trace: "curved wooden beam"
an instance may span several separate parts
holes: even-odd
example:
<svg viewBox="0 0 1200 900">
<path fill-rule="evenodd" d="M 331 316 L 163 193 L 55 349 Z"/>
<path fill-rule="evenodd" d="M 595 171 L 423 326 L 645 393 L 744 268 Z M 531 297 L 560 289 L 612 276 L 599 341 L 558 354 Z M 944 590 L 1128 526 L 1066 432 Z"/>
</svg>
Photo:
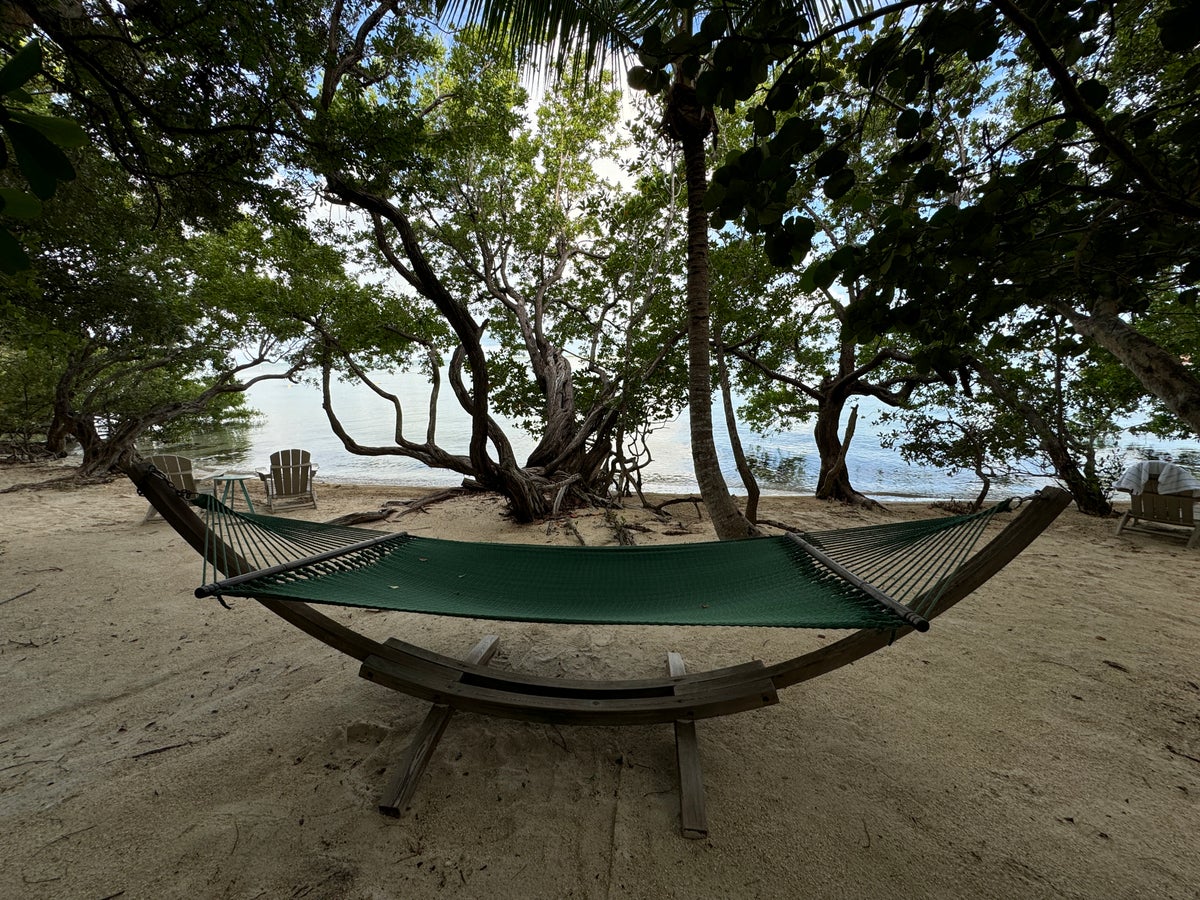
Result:
<svg viewBox="0 0 1200 900">
<path fill-rule="evenodd" d="M 844 666 L 880 649 L 911 632 L 911 627 L 891 631 L 863 630 L 825 647 L 769 666 L 755 662 L 682 676 L 600 681 L 548 678 L 474 665 L 393 639 L 381 644 L 341 624 L 303 603 L 258 597 L 264 607 L 311 636 L 363 663 L 360 674 L 374 682 L 435 703 L 500 717 L 555 723 L 609 725 L 660 723 L 719 716 L 774 704 L 779 690 Z M 963 599 L 1007 565 L 1071 503 L 1068 492 L 1049 487 L 953 576 L 928 618 L 933 619 Z M 136 464 L 127 473 L 160 515 L 199 553 L 204 554 L 214 539 L 198 516 L 166 479 L 155 476 L 147 464 Z M 253 569 L 229 548 L 222 548 L 233 561 L 227 576 L 241 575 Z"/>
</svg>

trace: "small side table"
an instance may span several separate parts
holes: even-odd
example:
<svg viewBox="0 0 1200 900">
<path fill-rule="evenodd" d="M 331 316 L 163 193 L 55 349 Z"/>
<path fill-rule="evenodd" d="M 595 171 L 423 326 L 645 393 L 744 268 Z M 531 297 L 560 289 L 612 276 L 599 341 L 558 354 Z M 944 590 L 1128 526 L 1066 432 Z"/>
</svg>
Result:
<svg viewBox="0 0 1200 900">
<path fill-rule="evenodd" d="M 232 508 L 236 505 L 236 492 L 235 485 L 240 487 L 241 494 L 245 501 L 249 512 L 254 513 L 254 507 L 246 483 L 250 479 L 257 477 L 252 473 L 225 473 L 213 476 L 214 494 L 224 504 Z"/>
</svg>

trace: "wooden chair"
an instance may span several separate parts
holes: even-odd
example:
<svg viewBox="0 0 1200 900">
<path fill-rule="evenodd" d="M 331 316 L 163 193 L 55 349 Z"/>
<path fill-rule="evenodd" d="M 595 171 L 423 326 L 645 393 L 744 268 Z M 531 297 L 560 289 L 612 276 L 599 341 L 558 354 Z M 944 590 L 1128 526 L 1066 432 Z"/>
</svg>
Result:
<svg viewBox="0 0 1200 900">
<path fill-rule="evenodd" d="M 255 470 L 263 482 L 267 493 L 266 502 L 268 508 L 273 512 L 285 507 L 310 505 L 317 508 L 312 477 L 319 467 L 312 462 L 309 451 L 297 449 L 276 451 L 270 456 L 270 468 Z"/>
<path fill-rule="evenodd" d="M 1127 529 L 1166 535 L 1170 529 L 1188 529 L 1189 535 L 1179 534 L 1187 537 L 1186 545 L 1190 550 L 1200 546 L 1200 526 L 1196 522 L 1195 507 L 1200 495 L 1194 490 L 1179 493 L 1159 494 L 1158 489 L 1162 471 L 1153 471 L 1148 474 L 1140 492 L 1130 492 L 1130 510 L 1124 513 L 1118 523 L 1116 530 L 1117 536 Z M 1166 530 L 1156 526 L 1168 526 Z"/>
<path fill-rule="evenodd" d="M 197 488 L 195 477 L 193 460 L 187 457 L 176 455 L 156 455 L 151 457 L 146 461 L 165 475 L 172 485 L 179 490 L 194 493 L 200 492 Z M 151 503 L 141 524 L 146 524 L 159 513 Z M 211 489 L 201 489 L 202 492 L 211 493 Z"/>
</svg>

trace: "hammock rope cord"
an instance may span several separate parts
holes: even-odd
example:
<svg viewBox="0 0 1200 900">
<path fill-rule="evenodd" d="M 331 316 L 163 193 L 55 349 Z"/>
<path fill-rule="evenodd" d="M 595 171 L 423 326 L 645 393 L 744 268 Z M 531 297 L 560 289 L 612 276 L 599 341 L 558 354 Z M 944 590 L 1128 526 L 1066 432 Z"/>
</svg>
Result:
<svg viewBox="0 0 1200 900">
<path fill-rule="evenodd" d="M 1011 510 L 1015 502 L 1008 500 L 981 512 L 963 516 L 808 533 L 806 538 L 858 577 L 923 616 L 934 607 L 947 580 L 967 559 L 994 515 Z"/>
<path fill-rule="evenodd" d="M 936 604 L 942 587 L 967 558 L 994 515 L 1013 506 L 1009 501 L 976 514 L 738 541 L 625 547 L 575 547 L 460 542 L 239 512 L 208 495 L 191 495 L 189 501 L 204 510 L 207 546 L 198 597 L 256 597 L 486 619 L 593 624 L 721 625 L 831 628 L 928 629 L 924 615 Z M 233 576 L 210 582 L 210 570 Z"/>
</svg>

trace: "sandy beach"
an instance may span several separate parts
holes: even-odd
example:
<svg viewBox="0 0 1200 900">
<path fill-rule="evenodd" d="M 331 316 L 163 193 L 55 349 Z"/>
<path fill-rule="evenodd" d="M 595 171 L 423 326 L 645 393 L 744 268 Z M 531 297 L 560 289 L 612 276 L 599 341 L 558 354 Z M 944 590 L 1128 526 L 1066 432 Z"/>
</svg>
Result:
<svg viewBox="0 0 1200 900">
<path fill-rule="evenodd" d="M 1068 511 L 1014 563 L 933 626 L 857 663 L 783 692 L 776 707 L 698 723 L 710 834 L 698 842 L 681 839 L 673 732 L 669 726 L 612 728 L 556 727 L 459 714 L 451 722 L 406 816 L 382 817 L 375 801 L 428 705 L 358 678 L 358 666 L 245 599 L 228 609 L 191 597 L 201 573 L 199 559 L 161 519 L 142 525 L 146 504 L 127 480 L 86 487 L 0 493 L 0 898 L 947 898 L 1200 898 L 1200 551 L 1187 551 L 1181 537 L 1114 533 L 1115 523 Z M 491 665 L 554 676 L 603 678 L 659 675 L 668 650 L 681 652 L 694 672 L 757 658 L 771 663 L 843 636 L 837 632 L 520 625 L 358 610 L 335 614 L 375 637 L 395 636 L 446 654 L 463 655 L 483 634 L 498 634 L 501 648 Z M 589 509 L 525 527 L 510 523 L 496 497 L 469 494 L 414 511 L 385 526 L 437 537 L 531 543 L 614 543 L 613 521 Z M 866 512 L 793 497 L 764 499 L 764 517 L 806 528 L 878 523 L 939 514 L 922 504 L 893 504 L 884 512 Z M 639 543 L 708 539 L 713 534 L 695 504 L 678 504 L 663 518 L 631 505 L 618 515 Z M 288 514 L 323 521 L 429 493 L 418 489 L 319 483 L 319 507 Z M 0 489 L 60 474 L 59 466 L 0 466 Z"/>
</svg>

